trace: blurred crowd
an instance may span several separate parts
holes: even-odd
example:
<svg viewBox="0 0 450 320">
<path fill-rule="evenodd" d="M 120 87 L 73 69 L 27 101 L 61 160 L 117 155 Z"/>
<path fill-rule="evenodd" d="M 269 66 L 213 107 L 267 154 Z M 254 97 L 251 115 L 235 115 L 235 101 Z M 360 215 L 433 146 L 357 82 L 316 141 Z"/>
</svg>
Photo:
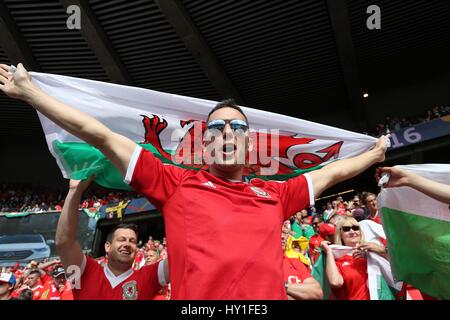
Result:
<svg viewBox="0 0 450 320">
<path fill-rule="evenodd" d="M 41 262 L 31 261 L 28 265 L 22 266 L 18 263 L 11 267 L 6 267 L 0 268 L 0 300 L 6 299 L 21 300 L 74 300 L 71 287 L 70 276 L 66 272 L 58 258 L 52 259 L 45 259 Z M 135 260 L 133 266 L 133 270 L 138 270 L 147 265 L 155 264 L 162 260 L 167 258 L 167 254 L 166 239 L 160 240 L 155 240 L 150 236 L 147 242 L 139 241 Z M 170 299 L 170 285 L 163 288 L 153 300 L 166 300 Z M 107 265 L 108 259 L 107 255 L 95 259 L 99 264 L 103 266 Z"/>
<path fill-rule="evenodd" d="M 382 222 L 378 213 L 376 195 L 369 192 L 363 192 L 346 197 L 338 196 L 331 201 L 304 209 L 285 221 L 282 227 L 281 244 L 283 255 L 283 271 L 287 296 L 289 300 L 310 299 L 369 300 L 370 296 L 368 287 L 367 258 L 368 253 L 376 254 L 388 259 L 387 244 L 385 238 L 370 239 L 364 235 L 362 227 L 363 221 L 382 226 Z M 46 260 L 39 263 L 34 261 L 23 267 L 17 263 L 14 267 L 2 268 L 0 278 L 0 299 L 69 300 L 74 298 L 69 280 L 59 258 L 51 261 Z M 137 270 L 149 265 L 156 264 L 167 258 L 166 239 L 157 240 L 150 237 L 145 241 L 140 240 L 137 244 L 132 270 Z M 331 293 L 327 293 L 323 283 L 314 274 L 319 258 L 323 255 L 327 259 L 325 276 L 331 288 Z M 159 300 L 170 300 L 170 282 L 169 285 L 162 287 L 154 299 Z M 339 257 L 333 254 L 334 244 L 351 248 L 351 252 Z M 405 299 L 407 290 L 416 289 L 405 284 L 400 292 L 395 293 L 395 299 Z M 103 267 L 108 266 L 108 255 L 95 258 L 97 263 Z M 423 294 L 424 299 L 433 299 Z"/>
<path fill-rule="evenodd" d="M 367 133 L 372 136 L 377 137 L 409 127 L 422 123 L 434 120 L 450 114 L 450 105 L 442 105 L 440 106 L 435 106 L 425 112 L 424 114 L 416 116 L 408 117 L 387 117 L 383 123 L 380 123 L 371 131 Z"/>
<path fill-rule="evenodd" d="M 18 185 L 10 185 L 2 184 L 0 187 L 0 212 L 24 212 L 39 213 L 51 211 L 61 211 L 64 203 L 65 191 L 57 192 L 53 192 L 37 187 Z M 134 198 L 140 198 L 141 196 L 135 192 L 131 192 L 118 190 L 113 191 L 99 187 L 99 188 L 87 191 L 79 208 L 98 208 L 108 203 L 130 200 Z"/>
</svg>

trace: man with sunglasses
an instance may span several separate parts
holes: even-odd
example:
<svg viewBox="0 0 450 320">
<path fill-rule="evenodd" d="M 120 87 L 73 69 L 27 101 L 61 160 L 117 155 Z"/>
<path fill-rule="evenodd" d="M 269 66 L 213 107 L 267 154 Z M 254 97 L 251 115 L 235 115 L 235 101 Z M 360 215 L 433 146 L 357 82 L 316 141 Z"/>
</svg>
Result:
<svg viewBox="0 0 450 320">
<path fill-rule="evenodd" d="M 249 121 L 241 109 L 231 101 L 220 103 L 210 112 L 206 120 L 207 130 L 203 143 L 205 159 L 209 166 L 208 170 L 195 171 L 164 164 L 150 152 L 143 149 L 127 137 L 113 132 L 96 119 L 55 99 L 33 84 L 30 75 L 20 63 L 12 75 L 7 65 L 0 65 L 0 89 L 10 97 L 23 100 L 70 133 L 97 148 L 114 164 L 130 186 L 142 194 L 162 212 L 165 220 L 173 299 L 286 299 L 282 270 L 282 254 L 279 242 L 283 222 L 295 213 L 313 204 L 315 198 L 332 185 L 356 176 L 374 164 L 384 160 L 386 148 L 385 136 L 369 151 L 353 158 L 334 162 L 321 169 L 281 182 L 258 180 L 244 181 L 243 177 L 246 155 L 253 150 L 253 143 L 249 133 Z"/>
</svg>

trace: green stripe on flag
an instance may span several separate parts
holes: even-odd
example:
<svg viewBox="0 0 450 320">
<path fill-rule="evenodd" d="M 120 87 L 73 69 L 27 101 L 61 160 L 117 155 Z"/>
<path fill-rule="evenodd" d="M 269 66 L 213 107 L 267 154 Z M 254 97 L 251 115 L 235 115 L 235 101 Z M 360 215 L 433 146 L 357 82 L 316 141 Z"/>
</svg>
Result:
<svg viewBox="0 0 450 320">
<path fill-rule="evenodd" d="M 119 171 L 114 166 L 98 149 L 88 144 L 81 142 L 61 142 L 56 139 L 53 143 L 53 148 L 57 154 L 68 176 L 72 179 L 79 180 L 83 180 L 93 175 L 97 176 L 95 180 L 98 184 L 104 187 L 109 188 L 127 190 L 132 190 L 127 184 L 123 182 L 123 178 Z M 258 178 L 266 180 L 286 180 L 300 175 L 307 172 L 320 169 L 320 165 L 319 166 L 304 170 L 298 169 L 288 174 L 281 174 L 269 176 L 261 176 L 254 174 L 250 175 L 249 178 Z M 197 170 L 199 169 L 180 164 L 175 163 L 161 155 L 157 149 L 150 144 L 138 144 L 143 148 L 151 152 L 164 163 L 175 165 L 182 168 Z"/>
<path fill-rule="evenodd" d="M 377 275 L 377 280 L 378 300 L 396 300 L 395 296 L 396 290 L 392 288 L 391 289 L 382 275 Z"/>
<path fill-rule="evenodd" d="M 318 281 L 322 289 L 323 293 L 323 300 L 330 300 L 332 297 L 332 290 L 329 284 L 328 279 L 326 275 L 326 255 L 321 252 L 321 253 L 314 264 L 312 269 L 311 274 L 316 281 Z"/>
<path fill-rule="evenodd" d="M 411 213 L 404 212 L 389 208 L 381 208 L 383 215 L 383 224 L 387 236 L 392 268 L 396 278 L 414 286 L 429 295 L 437 298 L 450 299 L 450 222 L 421 216 Z"/>
</svg>

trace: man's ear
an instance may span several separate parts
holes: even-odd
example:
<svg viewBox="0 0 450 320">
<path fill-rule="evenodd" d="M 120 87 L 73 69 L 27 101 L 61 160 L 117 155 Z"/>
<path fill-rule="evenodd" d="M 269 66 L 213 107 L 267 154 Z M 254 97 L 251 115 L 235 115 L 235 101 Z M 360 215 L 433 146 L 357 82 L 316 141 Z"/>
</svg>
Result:
<svg viewBox="0 0 450 320">
<path fill-rule="evenodd" d="M 111 247 L 111 243 L 108 241 L 107 240 L 104 246 L 106 255 L 107 254 L 110 252 Z"/>
</svg>

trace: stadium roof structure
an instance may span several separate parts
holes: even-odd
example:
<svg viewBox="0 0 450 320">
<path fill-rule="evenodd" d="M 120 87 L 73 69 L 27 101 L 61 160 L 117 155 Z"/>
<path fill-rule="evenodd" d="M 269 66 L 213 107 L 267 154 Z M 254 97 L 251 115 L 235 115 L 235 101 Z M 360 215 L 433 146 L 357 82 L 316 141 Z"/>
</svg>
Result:
<svg viewBox="0 0 450 320">
<path fill-rule="evenodd" d="M 289 115 L 356 131 L 365 129 L 391 113 L 408 115 L 427 108 L 423 101 L 450 103 L 448 84 L 450 80 L 449 58 L 450 54 L 450 1 L 419 1 L 311 0 L 273 0 L 269 1 L 241 0 L 62 0 L 58 1 L 2 0 L 0 4 L 0 62 L 16 64 L 21 61 L 30 70 L 118 83 L 211 100 L 233 97 L 242 105 Z M 31 107 L 0 94 L 0 145 L 43 143 L 44 137 L 36 113 Z M 81 10 L 81 30 L 69 30 L 66 23 L 70 15 L 65 11 L 69 5 L 77 5 Z M 377 4 L 381 11 L 381 29 L 370 30 L 366 24 L 372 13 L 367 13 L 367 7 Z M 422 100 L 413 97 L 420 89 L 425 91 Z M 403 89 L 413 95 L 409 98 L 398 96 Z M 370 98 L 362 99 L 362 93 L 368 90 Z"/>
</svg>

